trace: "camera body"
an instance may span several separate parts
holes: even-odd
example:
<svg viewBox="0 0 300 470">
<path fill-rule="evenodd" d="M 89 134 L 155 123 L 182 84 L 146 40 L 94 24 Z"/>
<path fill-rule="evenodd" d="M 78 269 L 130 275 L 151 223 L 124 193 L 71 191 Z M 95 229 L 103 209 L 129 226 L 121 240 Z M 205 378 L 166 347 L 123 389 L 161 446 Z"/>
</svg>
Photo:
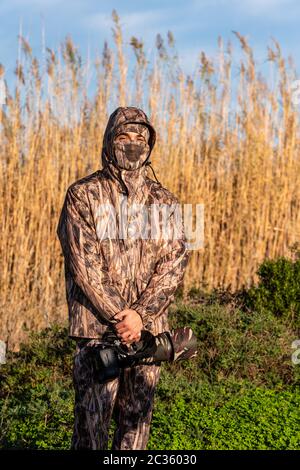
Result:
<svg viewBox="0 0 300 470">
<path fill-rule="evenodd" d="M 175 362 L 196 356 L 197 352 L 197 339 L 190 327 L 185 327 L 169 331 L 164 332 L 155 336 L 147 330 L 142 330 L 140 340 L 134 343 L 129 346 L 123 345 L 113 330 L 109 328 L 102 337 L 102 341 L 93 348 L 93 356 L 97 377 L 101 384 L 119 377 L 122 368 L 132 367 L 136 365 L 150 365 L 154 364 L 159 365 L 164 361 L 171 362 Z"/>
</svg>

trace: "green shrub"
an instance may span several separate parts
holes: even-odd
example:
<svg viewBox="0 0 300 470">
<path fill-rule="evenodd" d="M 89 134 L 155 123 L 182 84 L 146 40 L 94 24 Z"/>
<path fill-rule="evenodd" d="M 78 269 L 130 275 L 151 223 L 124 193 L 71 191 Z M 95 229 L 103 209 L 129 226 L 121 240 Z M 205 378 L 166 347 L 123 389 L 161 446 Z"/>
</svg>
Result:
<svg viewBox="0 0 300 470">
<path fill-rule="evenodd" d="M 293 340 L 297 339 L 296 331 L 277 318 L 269 311 L 255 312 L 248 312 L 217 304 L 192 306 L 179 302 L 170 315 L 170 327 L 189 325 L 197 335 L 198 341 L 198 356 L 193 360 L 171 365 L 172 370 L 178 370 L 189 378 L 197 377 L 198 381 L 208 380 L 212 383 L 232 379 L 236 380 L 243 379 L 249 380 L 256 385 L 270 387 L 280 384 L 291 384 L 299 383 L 300 369 L 293 364 L 291 358 L 293 351 L 291 347 Z"/>
<path fill-rule="evenodd" d="M 248 291 L 245 291 L 245 305 L 252 310 L 262 311 L 267 309 L 275 315 L 293 323 L 298 328 L 300 328 L 300 260 L 298 254 L 296 260 L 294 261 L 281 257 L 275 260 L 265 260 L 260 266 L 257 272 L 259 279 L 259 284 L 250 288 Z"/>
<path fill-rule="evenodd" d="M 39 333 L 32 333 L 30 342 L 21 346 L 20 353 L 8 353 L 7 364 L 0 369 L 0 447 L 5 448 L 32 448 L 45 449 L 68 448 L 71 435 L 73 420 L 73 401 L 74 397 L 71 380 L 71 370 L 72 352 L 75 344 L 67 337 L 67 328 L 62 328 L 57 325 L 52 328 L 48 328 Z"/>
</svg>

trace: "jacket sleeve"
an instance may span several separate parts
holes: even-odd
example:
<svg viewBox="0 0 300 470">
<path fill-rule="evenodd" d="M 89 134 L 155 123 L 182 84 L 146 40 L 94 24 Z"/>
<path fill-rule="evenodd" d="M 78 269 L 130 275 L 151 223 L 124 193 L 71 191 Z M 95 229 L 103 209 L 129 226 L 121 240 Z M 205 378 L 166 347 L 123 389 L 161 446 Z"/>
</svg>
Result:
<svg viewBox="0 0 300 470">
<path fill-rule="evenodd" d="M 172 235 L 163 241 L 160 257 L 156 264 L 154 273 L 142 294 L 130 307 L 139 313 L 145 327 L 151 327 L 153 321 L 161 315 L 174 299 L 176 290 L 183 280 L 185 269 L 190 257 L 190 251 L 187 250 L 186 245 L 187 240 L 184 231 L 184 225 L 181 216 L 180 223 L 176 222 L 178 229 L 177 238 L 172 238 L 175 232 L 174 210 L 170 216 L 170 233 Z"/>
<path fill-rule="evenodd" d="M 57 234 L 60 240 L 66 264 L 75 282 L 80 288 L 98 312 L 100 321 L 102 319 L 111 323 L 117 323 L 117 320 L 113 320 L 113 316 L 123 309 L 128 308 L 126 301 L 122 296 L 110 277 L 107 265 L 104 258 L 98 251 L 98 240 L 89 202 L 85 189 L 82 187 L 75 189 L 71 186 L 67 191 L 60 217 L 57 229 Z"/>
</svg>

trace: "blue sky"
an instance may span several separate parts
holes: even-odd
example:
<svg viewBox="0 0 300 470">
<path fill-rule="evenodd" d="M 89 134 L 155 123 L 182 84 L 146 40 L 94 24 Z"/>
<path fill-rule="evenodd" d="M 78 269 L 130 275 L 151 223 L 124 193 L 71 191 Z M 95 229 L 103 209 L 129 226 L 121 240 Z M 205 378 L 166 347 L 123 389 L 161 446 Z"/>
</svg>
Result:
<svg viewBox="0 0 300 470">
<path fill-rule="evenodd" d="M 285 57 L 292 55 L 298 71 L 300 67 L 300 60 L 298 47 L 300 32 L 298 23 L 300 18 L 300 2 L 295 0 L 207 0 L 154 0 L 150 1 L 100 0 L 0 0 L 1 29 L 0 34 L 0 62 L 5 66 L 6 72 L 5 76 L 9 87 L 13 80 L 13 73 L 18 55 L 18 35 L 21 27 L 23 36 L 28 40 L 33 50 L 33 54 L 39 58 L 43 57 L 43 46 L 56 50 L 67 35 L 71 35 L 84 60 L 89 56 L 92 61 L 97 51 L 100 55 L 105 39 L 112 45 L 113 38 L 111 29 L 113 25 L 111 14 L 115 8 L 120 17 L 125 42 L 129 43 L 130 37 L 135 36 L 144 41 L 146 52 L 150 58 L 155 49 L 155 37 L 159 32 L 166 40 L 168 29 L 174 34 L 176 47 L 182 68 L 188 73 L 193 73 L 201 49 L 210 57 L 216 56 L 218 48 L 217 43 L 218 35 L 222 36 L 225 46 L 229 38 L 233 46 L 236 64 L 241 53 L 239 43 L 232 30 L 238 31 L 248 39 L 253 49 L 258 65 L 263 65 L 267 55 L 267 46 L 273 46 L 271 37 L 275 38 L 281 46 Z"/>
</svg>

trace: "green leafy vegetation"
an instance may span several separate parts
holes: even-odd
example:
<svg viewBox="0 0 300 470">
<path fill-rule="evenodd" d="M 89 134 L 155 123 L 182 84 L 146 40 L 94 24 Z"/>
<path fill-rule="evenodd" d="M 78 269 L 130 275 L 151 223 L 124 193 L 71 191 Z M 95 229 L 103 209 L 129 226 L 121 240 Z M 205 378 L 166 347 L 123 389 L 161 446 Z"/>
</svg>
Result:
<svg viewBox="0 0 300 470">
<path fill-rule="evenodd" d="M 198 356 L 192 360 L 173 364 L 164 363 L 155 396 L 155 403 L 148 449 L 300 449 L 300 392 L 299 387 L 300 365 L 292 362 L 292 342 L 299 338 L 297 303 L 299 286 L 294 282 L 299 270 L 298 262 L 279 260 L 265 262 L 260 268 L 261 280 L 257 286 L 236 295 L 216 290 L 206 293 L 193 288 L 184 302 L 180 294 L 170 309 L 170 328 L 190 325 L 198 338 Z M 76 343 L 68 338 L 66 327 L 54 326 L 37 333 L 31 334 L 30 341 L 22 346 L 18 353 L 8 353 L 7 364 L 0 367 L 0 448 L 69 449 L 72 434 L 74 393 L 72 385 L 72 358 Z M 110 434 L 110 444 L 115 426 L 112 419 Z M 288 302 L 288 291 L 294 301 Z"/>
<path fill-rule="evenodd" d="M 266 259 L 260 266 L 257 272 L 260 280 L 258 286 L 252 286 L 249 290 L 245 292 L 245 305 L 251 309 L 260 311 L 267 310 L 271 312 L 276 316 L 286 318 L 298 328 L 300 328 L 300 251 L 296 251 L 296 258 L 294 261 L 283 257 L 273 260 Z"/>
</svg>

